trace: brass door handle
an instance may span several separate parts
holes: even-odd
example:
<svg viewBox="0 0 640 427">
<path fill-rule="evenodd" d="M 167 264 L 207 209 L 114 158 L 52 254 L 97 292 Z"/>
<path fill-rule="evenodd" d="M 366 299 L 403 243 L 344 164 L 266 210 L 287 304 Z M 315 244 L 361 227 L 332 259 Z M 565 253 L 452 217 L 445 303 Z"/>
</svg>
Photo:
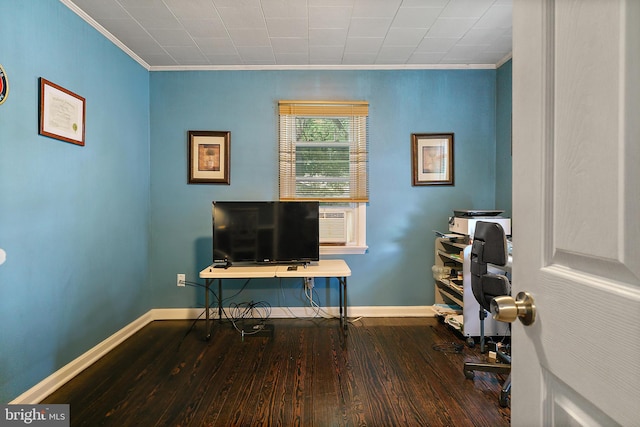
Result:
<svg viewBox="0 0 640 427">
<path fill-rule="evenodd" d="M 511 323 L 518 318 L 525 325 L 530 325 L 535 321 L 536 309 L 532 295 L 527 292 L 519 292 L 515 299 L 510 296 L 501 296 L 493 298 L 490 305 L 491 311 L 493 318 L 499 321 Z"/>
</svg>

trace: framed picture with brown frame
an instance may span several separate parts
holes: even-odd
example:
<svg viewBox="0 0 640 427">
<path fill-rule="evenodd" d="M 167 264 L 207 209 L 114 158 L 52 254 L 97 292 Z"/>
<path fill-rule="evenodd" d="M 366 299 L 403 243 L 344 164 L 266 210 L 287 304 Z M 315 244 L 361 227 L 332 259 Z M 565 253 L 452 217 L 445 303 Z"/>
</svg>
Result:
<svg viewBox="0 0 640 427">
<path fill-rule="evenodd" d="M 42 135 L 82 146 L 85 146 L 85 98 L 78 95 L 41 77 L 40 79 L 39 118 L 39 133 Z"/>
<path fill-rule="evenodd" d="M 424 134 L 412 134 L 412 184 L 415 186 L 434 185 L 454 185 L 454 133 L 426 133 Z"/>
<path fill-rule="evenodd" d="M 230 173 L 229 169 L 230 161 L 230 131 L 188 131 L 188 183 L 193 183 L 230 184 Z"/>
</svg>

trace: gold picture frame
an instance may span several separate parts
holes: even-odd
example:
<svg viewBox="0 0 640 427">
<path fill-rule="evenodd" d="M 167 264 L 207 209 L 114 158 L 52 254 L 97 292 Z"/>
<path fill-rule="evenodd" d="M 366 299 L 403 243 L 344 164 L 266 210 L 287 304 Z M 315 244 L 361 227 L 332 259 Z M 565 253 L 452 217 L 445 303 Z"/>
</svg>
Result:
<svg viewBox="0 0 640 427">
<path fill-rule="evenodd" d="M 221 184 L 230 185 L 230 180 L 229 166 L 230 164 L 230 131 L 188 131 L 188 184 L 200 183 Z"/>
<path fill-rule="evenodd" d="M 434 185 L 454 185 L 454 133 L 430 133 L 428 134 L 412 134 L 412 184 L 415 186 Z"/>
</svg>

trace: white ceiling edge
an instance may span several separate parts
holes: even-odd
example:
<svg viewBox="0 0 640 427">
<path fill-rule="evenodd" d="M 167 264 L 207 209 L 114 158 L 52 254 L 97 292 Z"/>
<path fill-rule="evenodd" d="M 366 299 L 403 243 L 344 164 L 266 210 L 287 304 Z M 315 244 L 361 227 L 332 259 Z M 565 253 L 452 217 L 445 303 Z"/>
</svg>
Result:
<svg viewBox="0 0 640 427">
<path fill-rule="evenodd" d="M 338 65 L 231 65 L 183 66 L 151 66 L 101 25 L 87 14 L 70 0 L 59 0 L 63 4 L 75 13 L 81 18 L 148 71 L 248 71 L 271 70 L 431 70 L 436 69 L 440 70 L 473 69 L 497 69 L 513 57 L 511 53 L 507 55 L 495 64 L 426 64 L 362 65 L 348 65 L 344 64 Z"/>
<path fill-rule="evenodd" d="M 69 0 L 60 0 L 60 2 L 70 9 L 86 22 L 128 55 L 142 66 L 149 71 L 151 66 L 147 63 L 112 34 L 81 9 Z"/>
<path fill-rule="evenodd" d="M 510 53 L 508 54 L 495 64 L 495 69 L 499 68 L 507 62 L 512 59 L 512 53 Z"/>
<path fill-rule="evenodd" d="M 359 65 L 355 64 L 351 65 L 342 64 L 340 65 L 240 65 L 217 66 L 213 65 L 199 66 L 151 66 L 148 71 L 241 71 L 280 70 L 284 71 L 303 70 L 417 70 L 440 69 L 496 69 L 496 64 L 426 64 L 368 65 Z"/>
</svg>

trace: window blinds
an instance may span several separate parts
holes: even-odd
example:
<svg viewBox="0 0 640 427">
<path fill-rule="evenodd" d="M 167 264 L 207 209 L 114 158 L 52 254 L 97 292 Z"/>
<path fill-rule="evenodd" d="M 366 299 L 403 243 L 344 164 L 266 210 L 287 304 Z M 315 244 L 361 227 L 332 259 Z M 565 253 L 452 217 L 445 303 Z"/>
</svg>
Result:
<svg viewBox="0 0 640 427">
<path fill-rule="evenodd" d="M 280 200 L 316 200 L 328 202 L 368 202 L 368 103 L 360 101 L 352 102 L 336 101 L 279 101 L 279 160 Z"/>
</svg>

